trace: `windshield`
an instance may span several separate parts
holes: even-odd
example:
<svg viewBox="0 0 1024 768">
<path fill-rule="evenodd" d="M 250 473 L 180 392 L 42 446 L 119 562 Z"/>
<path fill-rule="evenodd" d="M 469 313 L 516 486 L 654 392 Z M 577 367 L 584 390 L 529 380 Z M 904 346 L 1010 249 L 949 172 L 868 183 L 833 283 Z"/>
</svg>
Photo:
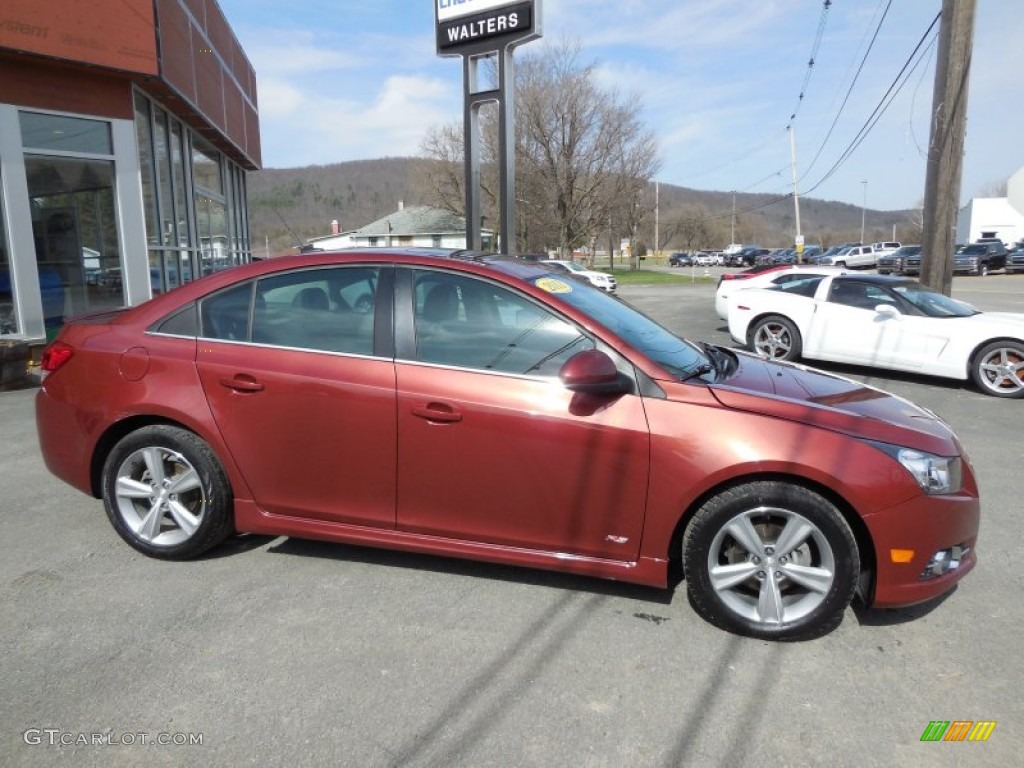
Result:
<svg viewBox="0 0 1024 768">
<path fill-rule="evenodd" d="M 906 300 L 926 315 L 933 317 L 965 317 L 979 314 L 978 310 L 968 304 L 946 296 L 930 289 L 918 283 L 907 283 L 893 286 L 893 291 Z"/>
<path fill-rule="evenodd" d="M 959 255 L 963 255 L 967 256 L 972 255 L 981 255 L 987 253 L 987 246 L 981 245 L 970 245 L 963 248 L 959 251 Z"/>
<path fill-rule="evenodd" d="M 687 379 L 699 374 L 711 373 L 712 367 L 708 358 L 693 345 L 675 335 L 623 301 L 589 285 L 576 284 L 570 285 L 549 276 L 533 279 L 534 284 L 544 290 L 557 294 L 558 298 L 597 320 L 633 347 L 679 379 Z"/>
</svg>

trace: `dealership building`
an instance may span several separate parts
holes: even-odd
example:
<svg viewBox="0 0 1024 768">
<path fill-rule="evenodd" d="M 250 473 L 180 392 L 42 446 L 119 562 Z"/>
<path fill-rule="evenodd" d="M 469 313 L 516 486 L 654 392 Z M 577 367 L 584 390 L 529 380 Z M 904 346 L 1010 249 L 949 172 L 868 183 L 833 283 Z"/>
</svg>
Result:
<svg viewBox="0 0 1024 768">
<path fill-rule="evenodd" d="M 0 7 L 0 338 L 39 342 L 54 334 L 66 317 L 83 312 L 133 305 L 188 281 L 251 259 L 245 172 L 258 169 L 261 163 L 255 73 L 215 0 L 52 0 L 5 0 Z"/>
</svg>

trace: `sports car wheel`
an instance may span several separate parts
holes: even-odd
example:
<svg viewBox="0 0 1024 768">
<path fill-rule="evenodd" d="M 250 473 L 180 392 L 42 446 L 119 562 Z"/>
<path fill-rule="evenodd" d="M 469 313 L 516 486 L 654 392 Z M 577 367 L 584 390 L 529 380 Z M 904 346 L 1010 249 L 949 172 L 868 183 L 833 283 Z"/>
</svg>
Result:
<svg viewBox="0 0 1024 768">
<path fill-rule="evenodd" d="M 800 334 L 795 325 L 787 318 L 777 315 L 771 315 L 759 319 L 751 328 L 748 334 L 748 347 L 762 357 L 784 361 L 795 360 L 799 358 L 802 346 Z"/>
<path fill-rule="evenodd" d="M 710 499 L 696 512 L 683 538 L 683 563 L 690 601 L 701 615 L 715 625 L 742 634 L 766 639 L 789 640 L 818 636 L 835 628 L 853 597 L 859 570 L 859 553 L 853 533 L 837 508 L 823 497 L 805 487 L 779 482 L 756 482 L 729 489 Z"/>
<path fill-rule="evenodd" d="M 993 342 L 981 349 L 974 358 L 972 365 L 972 378 L 983 393 L 999 397 L 1012 398 L 1024 398 L 1024 343 L 1007 340 Z"/>
<path fill-rule="evenodd" d="M 233 499 L 230 485 L 220 464 L 210 447 L 192 432 L 166 425 L 153 425 L 130 433 L 113 448 L 104 465 L 102 493 L 108 517 L 119 535 L 134 548 L 148 555 L 166 559 L 188 559 L 203 553 L 225 540 L 233 531 Z"/>
</svg>

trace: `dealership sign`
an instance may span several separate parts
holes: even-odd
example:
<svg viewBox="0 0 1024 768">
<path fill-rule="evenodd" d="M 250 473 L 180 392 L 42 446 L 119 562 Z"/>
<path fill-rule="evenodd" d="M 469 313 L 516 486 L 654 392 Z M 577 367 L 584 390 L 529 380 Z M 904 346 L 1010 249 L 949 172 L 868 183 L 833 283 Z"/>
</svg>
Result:
<svg viewBox="0 0 1024 768">
<path fill-rule="evenodd" d="M 444 55 L 458 55 L 483 51 L 496 50 L 505 45 L 516 44 L 540 37 L 539 10 L 539 0 L 434 0 L 436 13 L 437 53 Z"/>
</svg>

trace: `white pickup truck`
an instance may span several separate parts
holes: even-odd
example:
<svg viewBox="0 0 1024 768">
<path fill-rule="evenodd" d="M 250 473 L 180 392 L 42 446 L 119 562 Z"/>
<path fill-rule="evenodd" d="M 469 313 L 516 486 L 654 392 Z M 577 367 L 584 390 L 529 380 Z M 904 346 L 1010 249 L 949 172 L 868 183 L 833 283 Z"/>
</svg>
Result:
<svg viewBox="0 0 1024 768">
<path fill-rule="evenodd" d="M 870 245 L 859 245 L 846 248 L 833 255 L 824 258 L 816 263 L 823 265 L 829 265 L 854 269 L 868 269 L 876 267 L 878 255 Z"/>
</svg>

